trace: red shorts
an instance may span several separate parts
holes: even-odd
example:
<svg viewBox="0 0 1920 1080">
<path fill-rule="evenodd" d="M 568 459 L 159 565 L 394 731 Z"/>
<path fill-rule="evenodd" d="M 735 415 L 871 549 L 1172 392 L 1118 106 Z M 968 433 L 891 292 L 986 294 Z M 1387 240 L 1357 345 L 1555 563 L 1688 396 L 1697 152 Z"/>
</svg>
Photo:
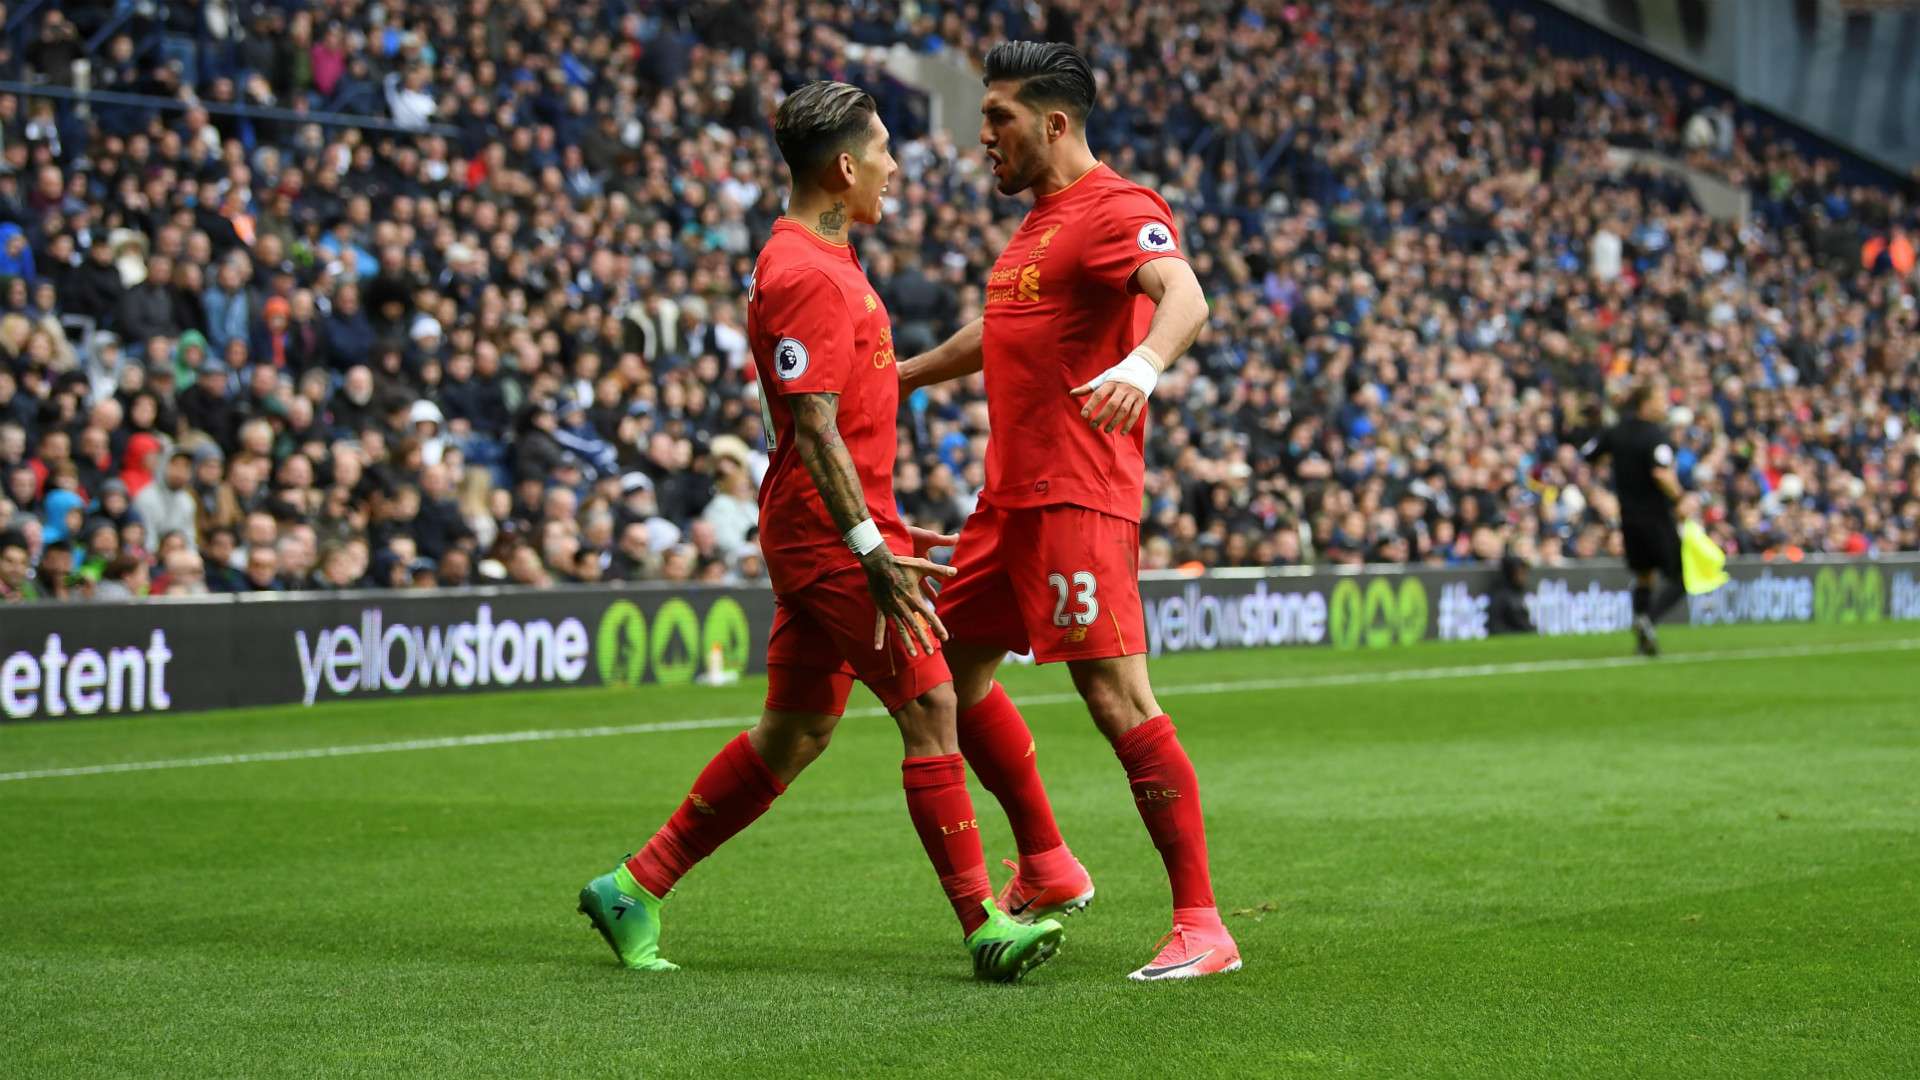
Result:
<svg viewBox="0 0 1920 1080">
<path fill-rule="evenodd" d="M 770 710 L 842 716 L 855 677 L 867 685 L 890 712 L 951 679 L 944 656 L 938 651 L 909 656 L 892 626 L 888 628 L 884 649 L 872 647 L 876 610 L 864 571 L 857 565 L 832 573 L 795 592 L 777 593 L 767 657 L 769 687 L 765 705 Z"/>
<path fill-rule="evenodd" d="M 1109 514 L 1066 504 L 1003 511 L 983 504 L 965 521 L 955 552 L 956 577 L 942 585 L 937 610 L 953 644 L 988 645 L 1019 652 L 1033 651 L 1037 663 L 1108 658 L 1147 652 L 1143 615 L 1138 585 L 1138 524 Z"/>
</svg>

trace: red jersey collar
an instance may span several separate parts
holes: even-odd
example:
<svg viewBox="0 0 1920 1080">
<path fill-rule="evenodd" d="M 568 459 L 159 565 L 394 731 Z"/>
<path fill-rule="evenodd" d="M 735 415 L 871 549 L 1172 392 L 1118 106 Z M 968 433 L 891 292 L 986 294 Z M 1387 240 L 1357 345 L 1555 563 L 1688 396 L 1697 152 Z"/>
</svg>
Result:
<svg viewBox="0 0 1920 1080">
<path fill-rule="evenodd" d="M 1078 177 L 1057 191 L 1044 195 L 1036 195 L 1035 199 L 1036 203 L 1052 201 L 1080 190 L 1085 190 L 1082 184 L 1090 178 L 1103 171 L 1110 171 L 1104 162 L 1096 162 L 1096 164 Z"/>
<path fill-rule="evenodd" d="M 777 234 L 784 231 L 796 233 L 825 252 L 843 258 L 851 260 L 855 259 L 851 243 L 828 241 L 795 219 L 782 215 L 774 222 L 773 231 Z"/>
</svg>

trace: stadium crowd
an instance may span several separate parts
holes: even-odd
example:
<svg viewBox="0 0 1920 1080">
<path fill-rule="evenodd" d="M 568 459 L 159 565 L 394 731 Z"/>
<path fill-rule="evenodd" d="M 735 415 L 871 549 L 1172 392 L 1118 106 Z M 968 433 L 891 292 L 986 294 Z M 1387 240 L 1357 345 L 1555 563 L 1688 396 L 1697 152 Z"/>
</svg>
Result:
<svg viewBox="0 0 1920 1080">
<path fill-rule="evenodd" d="M 882 72 L 870 48 L 897 44 L 972 57 L 1010 35 L 1074 40 L 1096 65 L 1102 96 L 1090 141 L 1121 172 L 1163 191 L 1213 305 L 1212 324 L 1154 394 L 1142 565 L 1556 561 L 1617 552 L 1612 496 L 1578 451 L 1626 383 L 1658 374 L 1669 389 L 1679 472 L 1715 538 L 1739 553 L 1920 549 L 1920 315 L 1915 312 L 1915 204 L 1898 189 L 1844 185 L 1836 168 L 1740 124 L 1707 97 L 1597 62 L 1550 57 L 1527 40 L 1527 24 L 1476 2 L 1384 3 L 874 3 L 652 4 L 317 1 L 169 6 L 206 47 L 135 56 L 145 27 L 131 23 L 92 60 L 92 85 L 179 99 L 177 112 L 0 94 L 0 599 L 635 579 L 745 581 L 765 576 L 754 541 L 764 437 L 743 321 L 745 279 L 783 190 L 766 120 L 783 93 L 814 77 L 842 78 L 877 90 L 904 169 L 885 223 L 856 240 L 909 356 L 978 314 L 985 273 L 1025 206 L 994 194 L 978 148 L 927 130 L 912 94 Z M 904 405 L 896 494 L 911 520 L 956 530 L 982 483 L 986 414 L 978 377 L 914 393 Z M 0 48 L 0 77 L 70 82 L 79 41 L 113 5 L 65 4 L 36 11 L 24 38 Z M 1675 177 L 1617 165 L 1610 146 L 1655 150 L 1725 179 L 1752 198 L 1745 220 L 1710 217 Z M 393 120 L 400 134 L 209 111 L 207 102 L 355 113 Z"/>
</svg>

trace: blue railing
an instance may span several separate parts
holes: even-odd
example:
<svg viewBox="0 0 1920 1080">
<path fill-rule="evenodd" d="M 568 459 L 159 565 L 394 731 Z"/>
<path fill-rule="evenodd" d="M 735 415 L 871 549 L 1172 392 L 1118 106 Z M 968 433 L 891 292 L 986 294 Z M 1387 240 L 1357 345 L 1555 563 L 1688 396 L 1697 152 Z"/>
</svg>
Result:
<svg viewBox="0 0 1920 1080">
<path fill-rule="evenodd" d="M 12 11 L 6 21 L 4 29 L 9 38 L 20 33 L 31 24 L 36 14 L 47 4 L 48 0 L 26 0 Z"/>
<path fill-rule="evenodd" d="M 132 0 L 118 0 L 114 12 L 83 45 L 88 56 L 96 55 L 119 30 L 135 16 L 136 8 Z"/>
<path fill-rule="evenodd" d="M 183 111 L 196 105 L 209 113 L 266 121 L 319 124 L 325 127 L 353 128 L 418 136 L 427 134 L 456 137 L 459 129 L 446 125 L 409 128 L 383 117 L 218 102 L 99 90 L 81 91 L 66 87 L 0 80 L 0 92 L 30 97 L 43 97 L 79 104 L 113 106 L 173 111 Z"/>
</svg>

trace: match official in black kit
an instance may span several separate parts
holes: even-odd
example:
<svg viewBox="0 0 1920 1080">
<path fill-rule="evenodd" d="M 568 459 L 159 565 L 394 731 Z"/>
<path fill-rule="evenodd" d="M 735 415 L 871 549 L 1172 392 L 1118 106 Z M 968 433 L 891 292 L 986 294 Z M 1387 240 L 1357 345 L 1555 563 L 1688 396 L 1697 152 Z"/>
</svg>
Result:
<svg viewBox="0 0 1920 1080">
<path fill-rule="evenodd" d="M 1655 624 L 1684 597 L 1680 542 L 1674 511 L 1684 494 L 1674 469 L 1675 456 L 1665 431 L 1666 395 L 1657 381 L 1638 382 L 1622 401 L 1622 419 L 1587 444 L 1582 451 L 1590 463 L 1610 457 L 1614 489 L 1618 498 L 1626 563 L 1636 578 L 1632 593 L 1633 627 L 1639 653 L 1648 656 L 1659 655 Z M 1659 593 L 1654 592 L 1656 577 L 1661 579 Z"/>
</svg>

